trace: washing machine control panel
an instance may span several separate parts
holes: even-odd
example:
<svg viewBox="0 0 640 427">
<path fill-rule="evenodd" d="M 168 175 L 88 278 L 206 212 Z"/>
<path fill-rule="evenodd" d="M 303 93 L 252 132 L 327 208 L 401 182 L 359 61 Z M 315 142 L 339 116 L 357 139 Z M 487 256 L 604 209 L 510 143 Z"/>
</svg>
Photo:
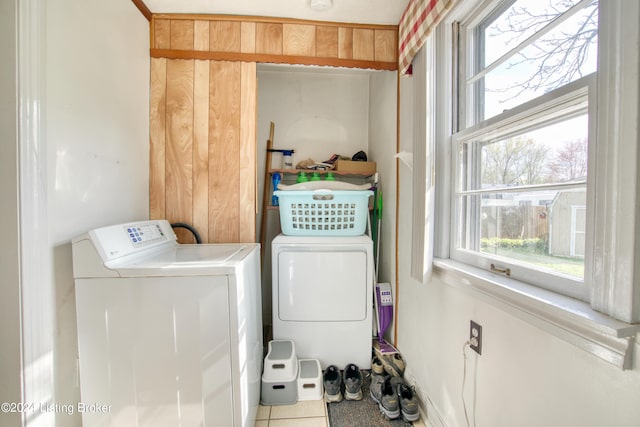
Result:
<svg viewBox="0 0 640 427">
<path fill-rule="evenodd" d="M 166 244 L 175 244 L 176 236 L 167 220 L 149 220 L 122 224 L 95 229 L 89 232 L 89 236 L 93 244 L 102 258 L 103 262 L 111 261 L 124 256 L 140 254 L 149 249 Z"/>
<path fill-rule="evenodd" d="M 168 239 L 161 227 L 159 223 L 154 222 L 150 223 L 139 223 L 123 225 L 123 227 L 131 243 L 136 247 L 144 246 L 156 242 L 163 241 Z"/>
</svg>

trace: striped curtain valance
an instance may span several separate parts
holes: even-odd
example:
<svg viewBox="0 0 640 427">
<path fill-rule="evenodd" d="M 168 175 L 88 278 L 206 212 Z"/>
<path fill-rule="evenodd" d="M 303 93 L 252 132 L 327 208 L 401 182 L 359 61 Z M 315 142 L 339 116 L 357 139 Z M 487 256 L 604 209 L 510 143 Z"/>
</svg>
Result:
<svg viewBox="0 0 640 427">
<path fill-rule="evenodd" d="M 402 16 L 399 25 L 399 36 L 398 40 L 399 44 L 399 70 L 402 75 L 407 73 L 413 59 L 424 43 L 431 30 L 436 27 L 446 13 L 453 5 L 458 0 L 411 0 Z"/>
</svg>

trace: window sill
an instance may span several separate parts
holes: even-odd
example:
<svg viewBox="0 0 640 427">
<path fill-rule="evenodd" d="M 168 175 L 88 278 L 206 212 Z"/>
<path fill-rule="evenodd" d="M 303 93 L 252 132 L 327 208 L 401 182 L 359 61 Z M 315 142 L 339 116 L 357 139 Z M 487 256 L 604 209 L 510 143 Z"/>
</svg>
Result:
<svg viewBox="0 0 640 427">
<path fill-rule="evenodd" d="M 630 369 L 633 343 L 635 336 L 640 330 L 640 325 L 621 322 L 595 311 L 586 303 L 539 288 L 455 261 L 435 258 L 433 263 L 435 276 L 442 280 L 446 284 L 471 293 L 486 301 L 555 336 L 622 369 Z"/>
</svg>

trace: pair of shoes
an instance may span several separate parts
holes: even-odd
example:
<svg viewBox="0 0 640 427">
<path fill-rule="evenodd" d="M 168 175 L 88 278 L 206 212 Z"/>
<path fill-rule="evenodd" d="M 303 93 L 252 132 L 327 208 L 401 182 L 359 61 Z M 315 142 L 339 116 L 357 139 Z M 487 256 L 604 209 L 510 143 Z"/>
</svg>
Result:
<svg viewBox="0 0 640 427">
<path fill-rule="evenodd" d="M 389 353 L 383 353 L 374 346 L 372 360 L 372 372 L 379 374 L 383 374 L 386 372 L 387 375 L 402 377 L 405 370 L 405 363 L 403 357 L 399 352 Z"/>
<path fill-rule="evenodd" d="M 325 391 L 326 402 L 335 403 L 342 401 L 342 383 L 344 383 L 344 396 L 346 400 L 362 400 L 362 389 L 363 377 L 361 372 L 357 365 L 350 363 L 345 367 L 342 377 L 336 365 L 331 365 L 325 369 L 323 376 L 323 383 Z"/>
<path fill-rule="evenodd" d="M 382 362 L 385 370 L 389 375 L 401 377 L 403 376 L 405 368 L 405 363 L 400 353 L 394 353 L 389 355 L 385 355 Z"/>
<path fill-rule="evenodd" d="M 400 413 L 398 397 L 396 391 L 394 391 L 394 384 L 402 380 L 401 378 L 387 375 L 372 374 L 371 378 L 370 393 L 371 398 L 377 403 L 381 412 L 389 419 L 395 419 L 399 417 Z"/>
<path fill-rule="evenodd" d="M 372 398 L 378 405 L 381 412 L 389 419 L 395 419 L 402 415 L 405 420 L 411 422 L 419 420 L 419 411 L 418 404 L 414 390 L 405 383 L 402 377 L 373 374 L 370 387 L 370 394 Z"/>
</svg>

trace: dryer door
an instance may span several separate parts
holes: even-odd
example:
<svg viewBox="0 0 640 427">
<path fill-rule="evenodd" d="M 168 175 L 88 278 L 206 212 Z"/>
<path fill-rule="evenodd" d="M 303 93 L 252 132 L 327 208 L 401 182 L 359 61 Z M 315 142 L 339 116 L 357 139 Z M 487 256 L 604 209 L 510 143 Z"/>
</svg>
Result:
<svg viewBox="0 0 640 427">
<path fill-rule="evenodd" d="M 284 321 L 359 321 L 365 319 L 367 312 L 367 282 L 367 257 L 365 252 L 360 250 L 330 251 L 315 250 L 306 251 L 298 249 L 284 249 L 278 252 L 278 317 Z"/>
</svg>

